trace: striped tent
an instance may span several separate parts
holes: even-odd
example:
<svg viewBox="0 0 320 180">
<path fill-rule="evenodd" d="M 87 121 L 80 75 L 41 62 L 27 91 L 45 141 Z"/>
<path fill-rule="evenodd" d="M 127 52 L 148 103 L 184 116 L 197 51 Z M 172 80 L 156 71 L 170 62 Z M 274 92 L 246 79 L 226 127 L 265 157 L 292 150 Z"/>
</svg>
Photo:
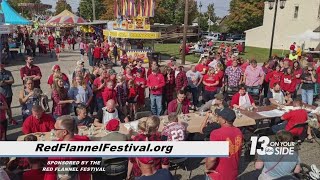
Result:
<svg viewBox="0 0 320 180">
<path fill-rule="evenodd" d="M 79 23 L 85 23 L 86 21 L 82 18 L 75 15 L 69 11 L 68 10 L 64 10 L 64 11 L 57 15 L 50 18 L 46 21 L 45 25 L 50 26 L 71 26 L 75 25 Z"/>
</svg>

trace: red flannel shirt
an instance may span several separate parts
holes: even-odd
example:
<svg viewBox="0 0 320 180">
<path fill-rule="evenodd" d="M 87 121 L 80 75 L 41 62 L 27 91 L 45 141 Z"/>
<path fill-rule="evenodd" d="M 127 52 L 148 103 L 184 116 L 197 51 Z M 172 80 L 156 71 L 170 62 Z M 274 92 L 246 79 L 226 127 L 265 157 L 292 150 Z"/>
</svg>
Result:
<svg viewBox="0 0 320 180">
<path fill-rule="evenodd" d="M 154 133 L 156 134 L 152 134 L 147 138 L 148 137 L 144 134 L 139 134 L 134 137 L 131 141 L 161 141 L 161 137 L 160 133 Z M 135 177 L 140 177 L 142 174 L 140 169 L 136 161 L 136 158 L 129 158 L 130 162 L 133 163 L 132 174 Z M 155 158 L 155 168 L 158 169 L 156 170 L 161 169 L 161 165 L 168 165 L 169 163 L 169 159 L 167 158 Z"/>
<path fill-rule="evenodd" d="M 157 86 L 159 88 L 155 89 L 149 89 L 151 90 L 150 93 L 154 95 L 162 95 L 163 88 L 165 85 L 165 83 L 164 76 L 160 73 L 155 74 L 151 73 L 148 78 L 147 81 L 147 85 L 149 88 Z"/>
<path fill-rule="evenodd" d="M 307 111 L 306 111 L 302 109 L 297 109 L 299 110 L 293 110 L 287 113 L 282 116 L 282 119 L 288 121 L 287 126 L 286 124 L 285 130 L 288 131 L 294 126 L 297 124 L 303 123 L 307 121 L 308 117 Z M 296 128 L 289 131 L 295 136 L 300 136 L 302 134 L 303 130 L 303 128 Z"/>
<path fill-rule="evenodd" d="M 170 79 L 169 81 L 167 76 L 168 75 L 164 76 L 166 84 L 165 83 L 164 90 L 164 94 L 166 98 L 167 103 L 168 103 L 173 100 L 173 96 L 175 91 L 175 73 L 176 72 L 172 71 L 170 73 Z"/>
<path fill-rule="evenodd" d="M 26 74 L 26 76 L 30 76 L 34 75 L 42 77 L 41 71 L 39 67 L 34 65 L 30 66 L 32 67 L 30 69 L 27 65 L 23 67 L 20 70 L 20 76 L 22 80 L 25 76 Z M 36 88 L 40 88 L 40 80 L 36 80 L 35 82 L 34 80 L 34 87 Z"/>
<path fill-rule="evenodd" d="M 59 104 L 60 101 L 68 100 L 68 93 L 67 89 L 63 88 L 62 90 L 61 97 L 58 92 L 59 91 L 53 90 L 52 94 L 53 106 L 53 114 L 56 115 L 60 116 L 63 115 L 67 115 L 68 113 L 68 104 Z"/>
<path fill-rule="evenodd" d="M 22 126 L 22 132 L 25 134 L 27 134 L 39 132 L 48 132 L 55 128 L 54 127 L 55 122 L 52 116 L 47 114 L 43 113 L 42 118 L 41 116 L 40 120 L 35 118 L 33 115 L 30 115 L 24 122 Z"/>
<path fill-rule="evenodd" d="M 235 94 L 232 96 L 232 98 L 230 106 L 233 107 L 234 104 L 239 105 L 240 93 L 239 92 Z M 254 103 L 254 100 L 251 95 L 248 94 L 250 101 L 251 104 Z"/>
<path fill-rule="evenodd" d="M 168 104 L 168 114 L 175 113 L 177 111 L 178 103 L 177 99 L 173 100 Z M 184 100 L 182 103 L 182 113 L 184 114 L 188 114 L 189 112 L 189 104 L 187 100 Z"/>
<path fill-rule="evenodd" d="M 51 157 L 53 158 L 48 158 L 48 161 L 83 161 L 94 160 L 89 158 L 88 158 L 70 157 Z M 45 175 L 44 180 L 56 180 L 57 178 L 57 172 L 55 171 L 48 171 L 44 173 L 46 174 Z M 91 180 L 91 172 L 81 171 L 83 172 L 79 172 L 79 179 L 77 180 Z M 90 141 L 88 137 L 84 136 L 75 135 L 73 139 L 69 141 Z M 59 166 L 55 165 L 50 165 L 47 167 L 51 167 L 54 169 Z M 61 141 L 60 139 L 59 141 Z M 35 178 L 34 180 L 36 180 Z"/>
<path fill-rule="evenodd" d="M 188 80 L 186 74 L 186 72 L 184 71 L 180 71 L 177 75 L 175 79 L 176 89 L 178 91 L 182 89 L 183 88 L 185 89 L 186 88 L 188 84 Z"/>
<path fill-rule="evenodd" d="M 106 104 L 106 102 L 111 99 L 113 99 L 116 103 L 117 101 L 117 94 L 115 90 L 114 89 L 110 89 L 106 87 L 105 88 L 103 92 L 102 91 L 102 96 L 104 103 L 105 106 Z"/>
</svg>

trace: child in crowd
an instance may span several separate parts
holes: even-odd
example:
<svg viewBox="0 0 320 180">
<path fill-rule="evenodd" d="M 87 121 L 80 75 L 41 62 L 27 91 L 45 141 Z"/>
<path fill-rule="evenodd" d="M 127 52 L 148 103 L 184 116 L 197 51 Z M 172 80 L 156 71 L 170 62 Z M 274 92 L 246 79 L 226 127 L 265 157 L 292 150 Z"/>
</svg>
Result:
<svg viewBox="0 0 320 180">
<path fill-rule="evenodd" d="M 139 97 L 138 92 L 136 86 L 135 88 L 134 80 L 129 80 L 128 83 L 128 101 L 127 101 L 128 103 L 130 112 L 129 113 L 130 117 L 134 117 L 134 114 L 136 114 L 137 109 L 136 105 L 137 107 L 137 98 Z"/>
<path fill-rule="evenodd" d="M 119 105 L 120 109 L 121 112 L 125 115 L 127 115 L 127 87 L 125 79 L 126 78 L 122 75 L 118 75 L 117 78 L 117 84 L 115 88 L 115 89 L 117 93 L 117 101 Z"/>
<path fill-rule="evenodd" d="M 142 106 L 143 108 L 145 104 L 145 90 L 147 82 L 145 78 L 144 76 L 143 78 L 143 71 L 142 69 L 138 69 L 136 73 L 136 77 L 134 81 L 135 85 L 137 88 L 137 92 L 138 96 L 137 101 L 137 107 L 139 110 Z"/>
</svg>

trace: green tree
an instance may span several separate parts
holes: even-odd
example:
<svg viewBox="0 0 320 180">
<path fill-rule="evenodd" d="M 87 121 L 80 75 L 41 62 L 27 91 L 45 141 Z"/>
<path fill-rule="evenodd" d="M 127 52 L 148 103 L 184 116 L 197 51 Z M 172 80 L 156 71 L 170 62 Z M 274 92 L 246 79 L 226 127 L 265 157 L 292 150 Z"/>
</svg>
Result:
<svg viewBox="0 0 320 180">
<path fill-rule="evenodd" d="M 73 11 L 72 10 L 72 9 L 70 5 L 70 4 L 67 3 L 66 0 L 59 0 L 56 2 L 55 13 L 56 15 L 60 13 L 65 10 Z"/>
<path fill-rule="evenodd" d="M 217 17 L 215 13 L 215 11 L 214 4 L 209 4 L 207 8 L 207 13 L 206 11 L 205 16 L 213 22 L 215 23 L 217 21 Z"/>
<path fill-rule="evenodd" d="M 86 19 L 94 20 L 93 19 L 92 1 L 93 0 L 81 0 L 80 3 L 78 10 L 78 14 L 82 17 Z M 102 0 L 95 0 L 95 9 L 96 19 L 100 19 L 104 12 L 106 12 L 106 10 L 105 5 L 104 5 Z M 114 0 L 113 3 L 111 4 L 113 7 Z M 113 12 L 112 10 L 111 12 Z"/>
<path fill-rule="evenodd" d="M 104 6 L 104 10 L 103 10 L 100 18 L 106 20 L 114 20 L 116 18 L 114 12 L 114 2 L 116 1 L 112 0 L 102 0 L 103 6 Z"/>
<path fill-rule="evenodd" d="M 41 3 L 41 0 L 8 0 L 8 2 L 13 8 L 14 9 L 19 13 L 21 13 L 23 17 L 31 18 L 32 16 L 31 10 L 30 12 L 29 10 L 24 8 L 23 10 L 22 8 L 18 6 L 20 2 L 21 3 Z"/>
<path fill-rule="evenodd" d="M 264 0 L 231 0 L 230 5 L 230 13 L 228 17 L 227 16 L 226 24 L 230 32 L 242 32 L 249 29 L 262 25 L 263 21 L 264 5 Z"/>
</svg>

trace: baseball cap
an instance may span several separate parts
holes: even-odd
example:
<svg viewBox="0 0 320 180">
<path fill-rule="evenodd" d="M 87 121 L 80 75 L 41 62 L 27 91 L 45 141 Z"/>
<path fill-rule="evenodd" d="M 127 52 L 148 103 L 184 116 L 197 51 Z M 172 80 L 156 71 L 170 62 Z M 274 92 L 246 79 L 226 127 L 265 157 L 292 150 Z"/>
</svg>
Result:
<svg viewBox="0 0 320 180">
<path fill-rule="evenodd" d="M 224 100 L 224 95 L 220 93 L 219 93 L 214 96 L 214 97 L 219 100 Z"/>
<path fill-rule="evenodd" d="M 216 114 L 226 120 L 227 122 L 232 123 L 235 121 L 236 117 L 236 116 L 235 112 L 231 109 L 227 107 L 226 108 L 220 109 L 216 109 L 215 112 Z"/>
<path fill-rule="evenodd" d="M 59 65 L 54 65 L 52 68 L 52 70 L 54 70 L 61 69 Z"/>
<path fill-rule="evenodd" d="M 85 62 L 80 60 L 78 61 L 77 62 L 78 67 L 79 65 L 83 65 L 84 63 Z"/>
<path fill-rule="evenodd" d="M 111 131 L 116 131 L 119 126 L 120 122 L 119 124 L 119 120 L 115 119 L 111 119 L 111 121 L 110 119 L 106 125 L 106 130 Z"/>
<path fill-rule="evenodd" d="M 137 160 L 141 162 L 143 164 L 150 164 L 150 165 L 154 164 L 154 158 L 148 157 L 138 157 Z"/>
</svg>

